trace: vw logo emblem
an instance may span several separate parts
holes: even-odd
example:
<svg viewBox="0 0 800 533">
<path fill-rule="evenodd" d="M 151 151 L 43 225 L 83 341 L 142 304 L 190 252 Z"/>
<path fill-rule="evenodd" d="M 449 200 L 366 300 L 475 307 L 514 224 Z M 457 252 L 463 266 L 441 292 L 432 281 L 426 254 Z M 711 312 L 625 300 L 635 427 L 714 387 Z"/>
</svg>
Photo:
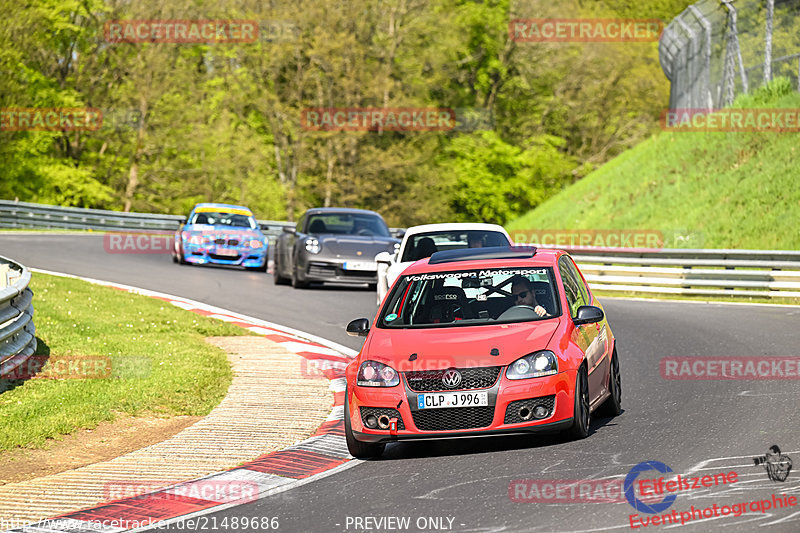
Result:
<svg viewBox="0 0 800 533">
<path fill-rule="evenodd" d="M 452 389 L 458 387 L 462 381 L 462 377 L 459 371 L 455 369 L 449 369 L 444 372 L 442 377 L 442 381 L 445 386 Z"/>
</svg>

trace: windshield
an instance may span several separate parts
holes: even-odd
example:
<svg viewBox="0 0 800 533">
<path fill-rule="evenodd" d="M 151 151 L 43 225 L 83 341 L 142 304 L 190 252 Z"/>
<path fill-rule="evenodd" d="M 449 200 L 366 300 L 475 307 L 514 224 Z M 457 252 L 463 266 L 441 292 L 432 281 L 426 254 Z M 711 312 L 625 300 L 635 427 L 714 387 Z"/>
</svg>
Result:
<svg viewBox="0 0 800 533">
<path fill-rule="evenodd" d="M 439 231 L 423 233 L 410 236 L 406 242 L 402 257 L 401 262 L 415 261 L 430 257 L 434 252 L 467 248 L 483 247 L 506 246 L 510 244 L 508 238 L 502 233 L 497 231 L 475 230 L 464 230 L 460 231 Z"/>
<path fill-rule="evenodd" d="M 382 218 L 376 215 L 362 214 L 336 213 L 326 213 L 324 214 L 314 214 L 309 217 L 307 233 L 314 234 L 320 234 L 324 233 L 369 236 L 389 237 L 390 235 L 388 228 Z"/>
<path fill-rule="evenodd" d="M 223 225 L 234 227 L 242 227 L 252 229 L 256 229 L 258 226 L 254 217 L 245 215 L 222 212 L 200 212 L 194 214 L 189 223 L 194 224 Z"/>
<path fill-rule="evenodd" d="M 552 269 L 548 267 L 536 268 L 511 268 L 442 272 L 403 276 L 395 286 L 381 312 L 377 327 L 388 328 L 404 328 L 477 325 L 542 320 L 561 315 Z M 546 312 L 540 317 L 536 310 L 537 306 L 543 307 Z"/>
</svg>

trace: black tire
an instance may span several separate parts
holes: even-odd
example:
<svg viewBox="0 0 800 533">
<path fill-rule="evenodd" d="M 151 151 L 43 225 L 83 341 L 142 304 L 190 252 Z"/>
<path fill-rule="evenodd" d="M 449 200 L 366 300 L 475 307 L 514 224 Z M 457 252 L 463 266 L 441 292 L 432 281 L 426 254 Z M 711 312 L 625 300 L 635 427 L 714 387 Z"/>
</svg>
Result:
<svg viewBox="0 0 800 533">
<path fill-rule="evenodd" d="M 292 287 L 296 289 L 303 289 L 308 287 L 309 283 L 306 281 L 299 279 L 299 276 L 297 266 L 295 266 L 292 271 L 292 275 L 291 282 Z"/>
<path fill-rule="evenodd" d="M 188 264 L 187 261 L 185 261 L 183 254 L 181 251 L 179 251 L 176 260 L 176 262 L 181 265 L 185 265 Z"/>
<path fill-rule="evenodd" d="M 265 260 L 264 265 L 257 267 L 244 267 L 248 270 L 252 271 L 267 272 L 268 268 L 268 260 L 266 257 Z"/>
<path fill-rule="evenodd" d="M 619 415 L 622 411 L 621 404 L 621 379 L 616 346 L 612 354 L 609 382 L 609 389 L 611 394 L 598 409 L 597 413 L 601 415 L 610 417 Z"/>
<path fill-rule="evenodd" d="M 273 281 L 275 285 L 284 285 L 289 284 L 290 280 L 287 278 L 280 275 L 280 264 L 278 258 L 279 256 L 276 250 L 273 268 Z"/>
<path fill-rule="evenodd" d="M 346 443 L 349 453 L 354 457 L 360 459 L 376 458 L 381 456 L 385 448 L 385 443 L 366 443 L 356 440 L 352 432 L 349 412 L 348 391 L 345 391 L 344 419 Z"/>
<path fill-rule="evenodd" d="M 582 365 L 579 370 L 576 378 L 575 399 L 573 419 L 573 424 L 567 431 L 567 435 L 574 440 L 579 440 L 587 437 L 589 433 L 589 429 L 591 422 L 591 418 L 589 402 L 588 380 L 586 366 Z"/>
</svg>

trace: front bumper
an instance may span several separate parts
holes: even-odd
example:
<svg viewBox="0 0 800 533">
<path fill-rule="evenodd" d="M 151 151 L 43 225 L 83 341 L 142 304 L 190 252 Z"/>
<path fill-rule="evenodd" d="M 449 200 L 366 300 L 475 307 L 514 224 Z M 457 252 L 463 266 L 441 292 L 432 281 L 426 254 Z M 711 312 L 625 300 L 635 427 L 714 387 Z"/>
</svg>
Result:
<svg viewBox="0 0 800 533">
<path fill-rule="evenodd" d="M 305 281 L 346 283 L 377 283 L 378 279 L 377 270 L 359 270 L 345 269 L 345 263 L 354 261 L 352 260 L 335 260 L 324 258 L 318 260 L 312 257 L 308 257 L 304 270 L 304 277 Z"/>
<path fill-rule="evenodd" d="M 202 264 L 211 264 L 226 265 L 248 267 L 263 267 L 267 259 L 267 253 L 268 247 L 264 246 L 263 247 L 254 249 L 249 247 L 230 247 L 208 246 L 184 244 L 184 260 L 189 263 Z M 231 254 L 235 253 L 235 255 L 228 255 L 226 253 Z"/>
<path fill-rule="evenodd" d="M 431 430 L 431 418 L 427 413 L 436 412 L 446 418 L 451 415 L 462 418 L 471 416 L 463 410 L 484 408 L 471 408 L 417 409 L 417 394 L 435 394 L 435 392 L 416 393 L 409 388 L 405 376 L 399 386 L 383 389 L 374 389 L 348 384 L 350 412 L 344 415 L 350 417 L 353 434 L 358 441 L 377 443 L 408 440 L 454 438 L 501 435 L 557 432 L 569 428 L 573 420 L 575 371 L 569 371 L 546 377 L 523 380 L 507 380 L 504 368 L 496 382 L 491 388 L 472 389 L 468 392 L 487 391 L 491 412 L 485 420 L 492 422 L 475 428 L 472 420 L 465 420 L 465 429 Z M 391 408 L 398 412 L 402 422 L 395 431 L 367 428 L 361 418 L 361 407 Z M 545 418 L 524 420 L 509 415 L 525 400 L 544 401 L 552 396 L 553 408 Z M 429 428 L 424 430 L 418 427 L 418 421 Z M 421 410 L 427 412 L 424 420 L 420 415 Z"/>
</svg>

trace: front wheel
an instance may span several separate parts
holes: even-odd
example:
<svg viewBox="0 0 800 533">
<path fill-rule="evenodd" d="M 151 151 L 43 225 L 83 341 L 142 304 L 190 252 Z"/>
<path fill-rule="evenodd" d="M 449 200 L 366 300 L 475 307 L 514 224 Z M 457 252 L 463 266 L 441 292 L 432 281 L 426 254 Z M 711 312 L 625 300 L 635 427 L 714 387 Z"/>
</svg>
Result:
<svg viewBox="0 0 800 533">
<path fill-rule="evenodd" d="M 345 390 L 344 420 L 346 443 L 350 454 L 354 457 L 359 459 L 376 458 L 382 454 L 385 448 L 385 443 L 367 443 L 356 440 L 353 434 L 351 427 L 348 394 Z"/>
<path fill-rule="evenodd" d="M 288 284 L 290 280 L 284 277 L 280 274 L 281 268 L 279 261 L 279 255 L 276 250 L 274 261 L 273 270 L 273 281 L 275 285 L 283 285 Z"/>
<path fill-rule="evenodd" d="M 581 366 L 576 379 L 575 400 L 573 419 L 573 424 L 567 432 L 568 436 L 574 440 L 579 440 L 588 436 L 591 419 L 589 400 L 589 394 L 587 372 L 585 366 Z"/>
<path fill-rule="evenodd" d="M 309 284 L 307 281 L 300 279 L 298 269 L 296 265 L 292 270 L 292 274 L 291 283 L 293 288 L 298 289 L 307 288 Z"/>
</svg>

